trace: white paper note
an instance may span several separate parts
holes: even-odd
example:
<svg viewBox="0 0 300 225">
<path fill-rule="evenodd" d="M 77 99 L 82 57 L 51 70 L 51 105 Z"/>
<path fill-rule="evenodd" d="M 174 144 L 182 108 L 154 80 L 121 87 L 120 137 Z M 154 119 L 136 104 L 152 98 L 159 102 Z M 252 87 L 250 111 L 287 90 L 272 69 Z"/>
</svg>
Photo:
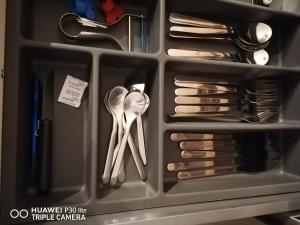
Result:
<svg viewBox="0 0 300 225">
<path fill-rule="evenodd" d="M 78 108 L 81 104 L 81 100 L 85 90 L 88 85 L 88 83 L 79 79 L 76 78 L 69 75 L 67 75 L 67 76 L 62 89 L 59 96 L 58 101 L 59 102 Z"/>
</svg>

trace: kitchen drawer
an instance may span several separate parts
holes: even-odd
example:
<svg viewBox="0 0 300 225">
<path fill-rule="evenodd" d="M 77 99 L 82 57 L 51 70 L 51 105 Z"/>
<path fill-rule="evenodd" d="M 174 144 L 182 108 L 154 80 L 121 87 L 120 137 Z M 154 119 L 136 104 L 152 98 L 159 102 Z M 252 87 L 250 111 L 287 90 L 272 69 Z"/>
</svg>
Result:
<svg viewBox="0 0 300 225">
<path fill-rule="evenodd" d="M 58 23 L 62 15 L 70 10 L 69 0 L 7 0 L 4 104 L 1 183 L 1 220 L 3 224 L 31 223 L 30 219 L 13 219 L 9 216 L 12 209 L 28 209 L 32 207 L 73 206 L 87 209 L 87 224 L 200 224 L 262 215 L 300 209 L 300 167 L 298 161 L 300 154 L 300 108 L 297 103 L 300 97 L 300 18 L 299 1 L 293 0 L 274 1 L 269 7 L 257 6 L 246 0 L 199 1 L 195 0 L 127 0 L 121 1 L 127 12 L 145 15 L 144 34 L 140 27 L 140 20 L 132 18 L 132 40 L 129 45 L 128 25 L 125 19 L 108 29 L 107 34 L 113 36 L 115 41 L 107 38 L 99 40 L 76 42 L 66 41 L 59 29 Z M 176 107 L 174 89 L 174 74 L 183 74 L 193 77 L 230 82 L 247 82 L 263 78 L 277 80 L 281 86 L 278 92 L 281 102 L 278 106 L 278 119 L 269 123 L 250 123 L 227 121 L 194 120 L 170 117 Z M 273 148 L 277 156 L 276 161 L 258 173 L 238 173 L 179 181 L 174 174 L 166 170 L 168 163 L 180 160 L 177 143 L 170 140 L 170 135 L 175 132 L 191 132 L 221 134 L 231 134 L 245 141 L 245 149 Z M 260 21 L 270 24 L 274 32 L 267 48 L 270 58 L 267 66 L 227 61 L 174 57 L 167 54 L 170 48 L 183 48 L 191 49 L 193 45 L 204 51 L 224 50 L 234 54 L 239 54 L 236 46 L 229 41 L 222 43 L 215 40 L 200 41 L 171 39 L 168 34 L 170 26 L 169 15 L 174 12 L 217 20 L 237 21 L 241 23 Z M 149 96 L 151 106 L 143 116 L 145 141 L 147 153 L 147 180 L 141 181 L 135 167 L 135 163 L 130 154 L 125 154 L 126 182 L 116 188 L 101 183 L 111 131 L 112 119 L 104 104 L 106 93 L 116 86 L 124 86 L 132 79 L 137 81 L 142 79 L 146 86 L 145 91 Z M 33 78 L 51 73 L 53 81 L 52 111 L 53 123 L 51 157 L 51 192 L 45 195 L 38 194 L 31 186 L 30 165 L 33 93 Z M 67 74 L 89 83 L 78 108 L 57 102 Z M 103 20 L 103 15 L 97 10 L 97 20 Z M 60 221 L 52 224 L 68 224 Z"/>
</svg>

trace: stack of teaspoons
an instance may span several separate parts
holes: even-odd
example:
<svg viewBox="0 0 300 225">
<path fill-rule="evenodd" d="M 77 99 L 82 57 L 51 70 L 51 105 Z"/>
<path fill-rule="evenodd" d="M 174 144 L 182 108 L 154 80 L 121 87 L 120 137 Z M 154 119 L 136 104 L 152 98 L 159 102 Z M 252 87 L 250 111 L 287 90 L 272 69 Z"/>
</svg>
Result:
<svg viewBox="0 0 300 225">
<path fill-rule="evenodd" d="M 150 102 L 148 95 L 140 91 L 140 89 L 131 87 L 129 92 L 125 87 L 117 86 L 106 93 L 104 101 L 107 111 L 112 115 L 113 121 L 112 130 L 104 170 L 102 177 L 102 183 L 106 184 L 110 183 L 111 186 L 115 186 L 117 182 L 124 183 L 126 178 L 125 173 L 124 154 L 127 142 L 136 166 L 141 179 L 146 180 L 147 176 L 145 168 L 146 162 L 146 155 L 144 137 L 143 131 L 142 114 L 148 109 Z M 137 129 L 139 146 L 138 151 L 130 133 L 131 126 L 136 119 L 137 123 Z"/>
<path fill-rule="evenodd" d="M 167 164 L 167 170 L 170 172 L 177 172 L 177 180 L 183 180 L 229 174 L 243 172 L 261 172 L 266 169 L 267 161 L 267 154 L 264 148 L 258 149 L 253 149 L 251 145 L 240 142 L 239 138 L 232 134 L 195 133 L 173 133 L 169 136 L 173 142 L 179 142 L 179 146 L 182 151 L 181 151 L 180 155 L 183 161 L 179 162 L 171 162 Z M 253 142 L 253 139 L 247 141 Z M 261 142 L 257 139 L 258 142 Z"/>
</svg>

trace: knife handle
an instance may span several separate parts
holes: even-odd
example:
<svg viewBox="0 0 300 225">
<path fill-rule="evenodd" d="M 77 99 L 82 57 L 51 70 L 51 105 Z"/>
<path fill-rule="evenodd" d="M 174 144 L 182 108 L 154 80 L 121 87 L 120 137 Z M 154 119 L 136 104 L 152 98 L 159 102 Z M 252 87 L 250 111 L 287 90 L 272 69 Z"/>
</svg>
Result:
<svg viewBox="0 0 300 225">
<path fill-rule="evenodd" d="M 213 52 L 204 51 L 192 50 L 174 49 L 168 49 L 167 53 L 168 53 L 169 56 L 182 57 L 188 57 L 206 59 L 220 60 L 227 59 L 232 59 L 232 58 L 229 53 Z"/>
<path fill-rule="evenodd" d="M 231 134 L 212 134 L 206 133 L 208 134 L 202 133 L 171 133 L 170 138 L 173 141 L 182 141 L 205 140 L 222 139 L 233 139 L 233 135 Z"/>
<path fill-rule="evenodd" d="M 175 90 L 175 95 L 180 96 L 196 96 L 207 95 L 211 95 L 226 94 L 226 92 L 225 91 L 213 90 L 204 89 L 190 88 L 178 88 L 176 89 Z"/>
<path fill-rule="evenodd" d="M 222 29 L 228 29 L 228 27 L 224 24 L 223 24 L 213 21 L 196 17 L 186 15 L 177 13 L 170 13 L 169 20 L 171 23 L 178 24 L 188 25 L 192 26 L 205 27 L 215 28 Z"/>
<path fill-rule="evenodd" d="M 191 106 L 183 105 L 179 105 L 175 107 L 175 112 L 178 113 L 191 113 L 189 114 L 196 113 L 210 113 L 225 112 L 229 112 L 231 108 L 230 107 L 210 106 Z"/>
<path fill-rule="evenodd" d="M 225 34 L 229 34 L 229 31 L 225 29 L 213 28 L 205 28 L 199 27 L 181 26 L 171 26 L 170 28 L 170 32 L 177 32 L 188 33 L 204 35 L 216 35 Z"/>
<path fill-rule="evenodd" d="M 52 121 L 48 120 L 49 119 L 45 119 L 40 121 L 40 142 L 38 158 L 38 166 L 37 189 L 38 193 L 44 195 L 49 193 L 51 188 L 51 168 L 52 136 Z"/>
<path fill-rule="evenodd" d="M 238 156 L 239 155 L 235 152 L 225 152 L 207 151 L 189 151 L 183 150 L 181 153 L 181 157 L 184 159 L 199 159 L 216 158 L 233 158 Z"/>
</svg>

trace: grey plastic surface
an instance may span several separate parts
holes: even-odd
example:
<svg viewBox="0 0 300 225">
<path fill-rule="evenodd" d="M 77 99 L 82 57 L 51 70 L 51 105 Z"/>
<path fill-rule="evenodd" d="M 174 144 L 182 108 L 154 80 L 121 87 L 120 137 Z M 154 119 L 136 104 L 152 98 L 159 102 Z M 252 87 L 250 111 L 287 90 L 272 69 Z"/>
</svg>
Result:
<svg viewBox="0 0 300 225">
<path fill-rule="evenodd" d="M 86 207 L 91 218 L 91 224 L 125 223 L 142 223 L 155 224 L 161 219 L 162 224 L 174 224 L 180 217 L 184 222 L 190 213 L 193 217 L 188 224 L 195 224 L 196 220 L 205 215 L 205 211 L 221 211 L 233 206 L 240 207 L 250 204 L 248 216 L 281 211 L 277 206 L 266 209 L 273 203 L 283 204 L 282 210 L 290 209 L 284 204 L 292 203 L 291 209 L 296 209 L 300 207 L 287 193 L 300 192 L 300 168 L 298 164 L 300 143 L 300 108 L 298 104 L 300 94 L 299 63 L 300 42 L 299 15 L 295 12 L 287 12 L 275 7 L 268 8 L 230 1 L 164 0 L 150 1 L 140 1 L 128 0 L 124 1 L 125 8 L 134 12 L 144 11 L 148 19 L 149 44 L 147 52 L 141 52 L 139 46 L 139 32 L 135 33 L 134 51 L 130 53 L 117 50 L 113 43 L 105 41 L 87 42 L 74 44 L 66 42 L 61 37 L 57 28 L 59 17 L 68 10 L 68 1 L 54 0 L 10 0 L 7 4 L 7 32 L 5 72 L 3 146 L 2 166 L 1 219 L 6 223 L 16 222 L 9 219 L 9 211 L 13 208 L 24 208 L 37 205 L 58 206 L 70 205 Z M 284 102 L 280 109 L 279 122 L 270 124 L 257 124 L 183 121 L 171 120 L 167 116 L 174 111 L 174 90 L 173 73 L 180 73 L 207 78 L 214 77 L 222 80 L 243 81 L 260 77 L 274 77 L 281 80 L 283 85 L 281 96 Z M 176 146 L 167 137 L 173 131 L 179 131 L 251 133 L 271 133 L 282 155 L 281 160 L 268 171 L 258 174 L 239 174 L 180 182 L 176 182 L 165 169 L 167 161 L 178 158 Z M 268 48 L 271 56 L 270 66 L 259 66 L 240 63 L 174 58 L 167 56 L 166 51 L 170 46 L 191 46 L 188 42 L 181 43 L 170 39 L 167 35 L 169 12 L 176 12 L 217 19 L 237 20 L 242 22 L 263 21 L 271 24 L 274 30 L 274 36 Z M 150 97 L 151 104 L 148 112 L 144 116 L 146 145 L 149 162 L 147 166 L 148 180 L 144 182 L 140 181 L 132 158 L 128 154 L 126 167 L 127 181 L 119 188 L 112 188 L 100 184 L 112 121 L 103 104 L 104 95 L 110 89 L 118 85 L 125 85 L 131 80 L 140 80 L 142 77 L 147 85 L 146 92 Z M 29 132 L 31 78 L 33 73 L 40 73 L 51 69 L 55 71 L 54 127 L 53 168 L 52 166 L 53 192 L 48 196 L 42 197 L 27 191 L 26 176 L 28 170 Z M 56 101 L 66 75 L 72 75 L 88 82 L 88 86 L 79 109 L 72 108 L 61 104 Z M 109 31 L 127 48 L 127 26 L 125 20 Z M 222 48 L 236 50 L 230 43 L 212 43 L 198 44 L 199 48 L 207 49 Z M 261 206 L 261 213 L 253 209 L 264 196 L 268 199 Z M 237 211 L 232 211 L 231 217 L 242 218 Z M 128 221 L 126 215 L 139 218 L 135 221 Z"/>
</svg>

